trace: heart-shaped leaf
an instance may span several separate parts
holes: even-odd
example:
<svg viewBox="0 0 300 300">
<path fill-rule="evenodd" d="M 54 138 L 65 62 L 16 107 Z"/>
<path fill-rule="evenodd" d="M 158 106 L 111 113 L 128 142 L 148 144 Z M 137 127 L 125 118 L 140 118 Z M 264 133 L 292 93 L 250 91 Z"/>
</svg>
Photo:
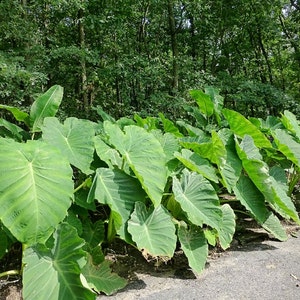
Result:
<svg viewBox="0 0 300 300">
<path fill-rule="evenodd" d="M 144 252 L 152 255 L 153 256 L 165 256 L 172 257 L 175 250 L 177 238 L 175 234 L 175 227 L 168 212 L 164 207 L 160 205 L 155 208 L 150 208 L 148 211 L 144 203 L 140 202 L 135 202 L 135 209 L 131 216 L 131 218 L 128 223 L 128 231 L 131 233 L 133 241 L 135 241 L 139 249 L 143 249 Z"/>
<path fill-rule="evenodd" d="M 189 265 L 196 273 L 201 273 L 205 266 L 208 254 L 208 245 L 204 233 L 202 229 L 196 226 L 192 226 L 188 229 L 184 226 L 180 226 L 178 230 L 178 235 L 182 250 L 188 259 Z"/>
<path fill-rule="evenodd" d="M 65 223 L 59 226 L 54 234 L 53 246 L 49 248 L 41 244 L 30 247 L 25 250 L 23 260 L 24 265 L 23 278 L 23 295 L 24 299 L 34 299 L 38 300 L 51 299 L 71 299 L 94 300 L 95 294 L 83 287 L 80 278 L 81 269 L 86 263 L 86 253 L 83 251 L 84 241 L 78 237 L 76 229 Z"/>
<path fill-rule="evenodd" d="M 204 223 L 218 230 L 220 229 L 220 225 L 222 221 L 222 213 L 221 209 L 219 205 L 219 199 L 212 185 L 201 175 L 194 172 L 190 172 L 186 169 L 184 169 L 180 181 L 174 176 L 173 179 L 173 190 L 175 198 L 180 204 L 182 208 L 187 214 L 191 222 L 192 222 L 196 225 L 202 226 Z"/>
<path fill-rule="evenodd" d="M 166 157 L 159 141 L 155 138 L 153 134 L 140 127 L 131 125 L 124 128 L 125 133 L 115 124 L 105 121 L 104 126 L 105 130 L 109 137 L 109 141 L 121 154 L 140 182 L 142 186 L 155 206 L 159 205 L 162 197 L 167 179 Z"/>
<path fill-rule="evenodd" d="M 65 217 L 73 196 L 73 191 L 72 170 L 66 158 L 56 149 L 44 142 L 38 141 L 29 141 L 26 143 L 20 143 L 0 139 L 0 218 L 3 223 L 19 241 L 28 244 L 41 243 L 48 239 L 56 226 Z"/>
<path fill-rule="evenodd" d="M 100 264 L 96 266 L 92 264 L 91 258 L 89 259 L 87 264 L 82 270 L 82 274 L 90 288 L 91 288 L 98 292 L 98 293 L 103 292 L 107 295 L 110 295 L 121 289 L 127 285 L 127 281 L 116 274 L 112 272 L 109 266 L 109 261 L 104 261 Z"/>
<path fill-rule="evenodd" d="M 64 124 L 60 123 L 57 118 L 53 117 L 54 118 L 47 118 L 44 120 L 43 133 L 43 138 L 44 140 L 60 149 L 63 155 L 64 155 L 68 158 L 70 163 L 79 169 L 86 174 L 91 173 L 90 166 L 92 159 L 93 161 L 94 147 L 94 139 L 95 131 L 93 123 L 86 120 L 82 120 L 75 118 L 69 118 L 65 120 Z"/>
</svg>

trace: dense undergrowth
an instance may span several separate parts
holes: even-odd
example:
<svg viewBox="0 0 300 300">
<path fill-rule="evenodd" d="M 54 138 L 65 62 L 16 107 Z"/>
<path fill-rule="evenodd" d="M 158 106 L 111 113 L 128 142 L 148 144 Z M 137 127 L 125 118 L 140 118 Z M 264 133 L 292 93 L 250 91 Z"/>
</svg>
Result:
<svg viewBox="0 0 300 300">
<path fill-rule="evenodd" d="M 95 299 L 97 293 L 111 294 L 126 285 L 126 280 L 111 272 L 109 264 L 103 253 L 103 244 L 119 238 L 140 250 L 145 257 L 172 257 L 176 249 L 181 248 L 186 256 L 191 268 L 199 274 L 203 269 L 207 258 L 209 245 L 227 249 L 230 245 L 235 232 L 237 215 L 232 204 L 236 203 L 261 226 L 278 240 L 283 241 L 287 239 L 287 235 L 280 221 L 285 218 L 300 224 L 300 220 L 293 201 L 293 191 L 299 180 L 300 154 L 300 125 L 294 114 L 286 110 L 280 117 L 268 116 L 264 119 L 246 117 L 235 111 L 223 108 L 223 99 L 214 88 L 207 88 L 205 92 L 194 90 L 190 92 L 195 104 L 185 108 L 190 120 L 171 121 L 161 114 L 157 117 L 139 117 L 114 119 L 98 108 L 99 122 L 69 117 L 62 122 L 55 116 L 63 99 L 63 89 L 59 86 L 54 86 L 33 103 L 29 114 L 11 106 L 0 105 L 4 109 L 12 113 L 15 123 L 0 118 L 0 257 L 11 251 L 16 242 L 22 243 L 22 267 L 18 270 L 5 270 L 0 276 L 11 274 L 23 275 L 23 299 Z"/>
</svg>

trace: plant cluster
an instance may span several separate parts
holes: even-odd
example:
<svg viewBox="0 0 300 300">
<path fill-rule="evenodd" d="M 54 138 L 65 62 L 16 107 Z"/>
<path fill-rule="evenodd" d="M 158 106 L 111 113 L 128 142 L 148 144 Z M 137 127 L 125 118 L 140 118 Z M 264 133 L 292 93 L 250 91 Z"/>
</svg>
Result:
<svg viewBox="0 0 300 300">
<path fill-rule="evenodd" d="M 191 268 L 196 272 L 201 272 L 205 266 L 209 245 L 226 249 L 230 246 L 235 230 L 237 216 L 231 204 L 232 199 L 239 203 L 260 225 L 277 239 L 283 241 L 287 239 L 287 234 L 281 224 L 280 219 L 290 219 L 299 224 L 300 220 L 291 197 L 293 190 L 299 179 L 300 157 L 300 126 L 295 116 L 287 110 L 280 118 L 268 117 L 264 120 L 256 118 L 248 119 L 236 111 L 223 108 L 223 99 L 214 88 L 208 88 L 203 92 L 195 89 L 189 93 L 194 104 L 185 108 L 191 121 L 178 120 L 173 122 L 160 113 L 158 117 L 140 117 L 114 119 L 98 108 L 102 120 L 96 123 L 89 120 L 69 117 L 62 122 L 55 116 L 63 99 L 63 88 L 56 84 L 34 102 L 28 114 L 12 106 L 0 105 L 0 108 L 10 111 L 16 120 L 16 124 L 0 118 L 0 257 L 6 254 L 14 242 L 19 241 L 23 246 L 22 269 L 14 272 L 23 275 L 23 299 L 95 299 L 97 293 L 111 294 L 126 285 L 126 280 L 111 272 L 109 265 L 102 250 L 103 243 L 118 238 L 139 249 L 145 257 L 172 257 L 178 246 L 182 249 Z M 7 271 L 0 276 L 15 273 Z"/>
</svg>

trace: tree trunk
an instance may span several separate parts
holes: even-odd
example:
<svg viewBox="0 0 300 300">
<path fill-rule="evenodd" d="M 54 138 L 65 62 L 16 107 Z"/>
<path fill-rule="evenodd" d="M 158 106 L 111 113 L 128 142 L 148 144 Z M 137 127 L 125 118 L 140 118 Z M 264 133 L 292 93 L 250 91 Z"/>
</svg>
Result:
<svg viewBox="0 0 300 300">
<path fill-rule="evenodd" d="M 171 41 L 172 53 L 172 71 L 171 90 L 170 95 L 175 96 L 178 90 L 178 82 L 179 78 L 178 71 L 178 65 L 177 61 L 178 57 L 178 49 L 177 36 L 175 19 L 174 12 L 174 4 L 172 0 L 168 0 L 168 13 L 169 29 Z"/>
<path fill-rule="evenodd" d="M 85 55 L 80 56 L 81 75 L 80 94 L 82 98 L 83 108 L 85 112 L 86 115 L 88 115 L 89 107 L 88 95 L 87 90 L 87 77 L 86 62 Z M 80 48 L 84 53 L 85 47 L 85 34 L 83 22 L 84 15 L 84 11 L 81 7 L 78 12 L 78 21 L 79 41 Z"/>
</svg>

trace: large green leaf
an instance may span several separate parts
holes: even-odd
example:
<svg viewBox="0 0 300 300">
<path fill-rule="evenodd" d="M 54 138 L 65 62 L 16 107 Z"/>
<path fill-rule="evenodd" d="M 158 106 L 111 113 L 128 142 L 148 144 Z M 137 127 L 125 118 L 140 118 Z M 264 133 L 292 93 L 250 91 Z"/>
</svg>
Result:
<svg viewBox="0 0 300 300">
<path fill-rule="evenodd" d="M 94 290 L 98 293 L 103 292 L 107 295 L 111 295 L 120 289 L 126 287 L 127 281 L 116 274 L 112 272 L 109 266 L 109 261 L 103 261 L 100 265 L 94 266 L 91 259 L 89 259 L 88 262 L 82 270 L 82 274 L 84 277 L 89 287 Z"/>
<path fill-rule="evenodd" d="M 67 224 L 63 223 L 58 228 L 54 234 L 54 239 L 52 247 L 50 248 L 40 244 L 27 248 L 24 253 L 23 261 L 24 265 L 23 278 L 23 296 L 24 300 L 29 300 L 33 299 L 37 300 L 54 299 L 95 300 L 95 295 L 83 286 L 80 279 L 80 270 L 86 263 L 86 253 L 83 251 L 84 241 L 78 237 L 76 229 Z"/>
<path fill-rule="evenodd" d="M 57 147 L 69 160 L 71 164 L 79 169 L 83 172 L 87 174 L 91 173 L 90 166 L 93 159 L 94 149 L 94 137 L 95 133 L 94 124 L 86 120 L 77 119 L 72 117 L 65 120 L 64 124 L 61 124 L 57 118 L 53 117 L 51 118 L 47 118 L 44 120 L 43 133 L 43 139 L 49 143 Z"/>
<path fill-rule="evenodd" d="M 184 226 L 180 226 L 178 230 L 178 236 L 182 249 L 184 253 L 188 259 L 189 266 L 197 273 L 201 273 L 205 266 L 208 254 L 208 244 L 202 229 L 196 226 L 192 226 L 188 229 Z"/>
<path fill-rule="evenodd" d="M 285 109 L 283 116 L 282 114 L 281 120 L 285 127 L 291 132 L 296 135 L 299 141 L 300 141 L 300 129 L 299 122 L 294 114 L 286 110 Z"/>
<path fill-rule="evenodd" d="M 101 160 L 103 160 L 110 168 L 114 168 L 116 166 L 121 169 L 122 168 L 122 164 L 123 162 L 118 151 L 105 143 L 100 136 L 95 136 L 94 140 L 95 148 L 96 151 Z"/>
<path fill-rule="evenodd" d="M 221 130 L 217 133 L 219 139 L 224 143 L 225 149 L 222 155 L 219 156 L 219 160 L 217 163 L 219 171 L 221 175 L 223 184 L 230 193 L 238 180 L 242 170 L 242 164 L 236 152 L 234 138 L 232 133 L 227 129 L 223 129 L 225 130 Z M 217 139 L 217 137 L 214 138 Z"/>
<path fill-rule="evenodd" d="M 199 154 L 201 157 L 206 158 L 215 164 L 219 164 L 221 159 L 225 157 L 226 157 L 226 149 L 224 144 L 218 135 L 215 131 L 212 131 L 211 137 L 209 138 L 204 136 L 200 136 L 197 138 L 192 139 L 190 138 L 186 138 L 181 140 L 181 145 L 186 148 L 192 149 L 195 153 Z"/>
<path fill-rule="evenodd" d="M 269 171 L 269 167 L 262 159 L 258 149 L 254 144 L 253 140 L 250 136 L 246 135 L 241 143 L 236 142 L 237 150 L 238 154 L 242 161 L 243 166 L 248 175 L 256 186 L 265 197 L 265 198 L 273 208 L 285 218 L 292 218 L 296 222 L 300 223 L 300 221 L 294 205 L 290 197 L 287 196 L 286 192 L 286 188 L 282 188 L 283 183 L 281 182 L 278 183 L 274 177 L 270 176 Z"/>
<path fill-rule="evenodd" d="M 182 134 L 172 121 L 168 119 L 163 115 L 165 114 L 159 113 L 159 116 L 162 122 L 164 129 L 164 130 L 166 133 L 170 133 L 175 136 L 178 137 L 180 137 L 184 136 Z"/>
<path fill-rule="evenodd" d="M 287 131 L 281 129 L 277 129 L 272 132 L 272 135 L 279 151 L 282 153 L 291 161 L 297 166 L 300 167 L 300 143 L 294 140 L 296 139 L 290 135 Z"/>
<path fill-rule="evenodd" d="M 132 177 L 119 170 L 115 169 L 113 170 L 105 168 L 99 168 L 96 172 L 90 194 L 89 193 L 88 199 L 88 203 L 96 199 L 101 203 L 109 205 L 112 210 L 116 212 L 121 216 L 123 225 L 126 223 L 134 209 L 135 201 L 145 202 L 145 193 L 141 187 L 139 181 Z"/>
<path fill-rule="evenodd" d="M 140 127 L 131 125 L 124 128 L 125 133 L 124 134 L 118 126 L 109 122 L 105 122 L 104 125 L 105 130 L 109 137 L 109 142 L 119 151 L 130 167 L 142 185 L 142 186 L 156 207 L 159 205 L 162 197 L 167 179 L 166 157 L 161 144 L 153 135 L 153 134 Z"/>
<path fill-rule="evenodd" d="M 154 130 L 156 131 L 151 131 L 151 132 L 157 139 L 160 142 L 166 156 L 166 161 L 168 162 L 173 159 L 174 159 L 174 152 L 179 150 L 180 147 L 178 139 L 172 134 L 168 133 L 162 134 L 162 132 L 158 130 Z"/>
<path fill-rule="evenodd" d="M 59 222 L 65 217 L 73 196 L 73 191 L 72 170 L 66 158 L 56 149 L 44 142 L 36 141 L 28 141 L 26 144 L 0 139 L 0 218 L 3 223 L 19 241 L 28 244 L 33 244 L 37 242 L 45 242 Z"/>
<path fill-rule="evenodd" d="M 199 90 L 192 90 L 191 89 L 190 94 L 194 100 L 195 100 L 198 105 L 201 112 L 207 117 L 209 117 L 213 115 L 214 111 L 214 105 L 212 101 L 210 96 Z"/>
<path fill-rule="evenodd" d="M 257 222 L 265 229 L 269 232 L 276 238 L 282 241 L 287 239 L 286 233 L 279 220 L 272 212 L 267 209 L 264 197 L 262 193 L 260 192 L 249 178 L 245 176 L 241 176 L 234 190 L 235 194 L 237 198 L 241 203 L 252 215 Z"/>
<path fill-rule="evenodd" d="M 216 174 L 215 168 L 212 165 L 208 160 L 202 157 L 198 154 L 191 151 L 187 149 L 182 149 L 181 153 L 175 152 L 175 157 L 182 162 L 185 166 L 191 170 L 200 174 L 209 180 L 218 183 L 219 180 Z"/>
<path fill-rule="evenodd" d="M 222 221 L 222 211 L 219 205 L 219 199 L 212 185 L 201 175 L 194 172 L 190 172 L 186 169 L 184 169 L 181 177 L 180 182 L 174 175 L 173 180 L 173 190 L 175 198 L 181 205 L 182 209 L 186 212 L 188 216 L 190 221 L 196 225 L 202 226 L 204 223 L 218 230 L 220 229 L 220 225 Z"/>
<path fill-rule="evenodd" d="M 52 87 L 42 95 L 32 104 L 30 114 L 30 120 L 31 128 L 32 132 L 37 132 L 41 131 L 42 123 L 43 125 L 44 118 L 49 117 L 53 117 L 57 112 L 63 97 L 63 89 L 60 85 L 56 85 Z"/>
<path fill-rule="evenodd" d="M 167 210 L 161 205 L 160 205 L 155 208 L 151 207 L 148 211 L 144 203 L 140 202 L 135 202 L 135 209 L 131 216 L 131 218 L 128 223 L 128 231 L 131 233 L 133 241 L 136 242 L 139 249 L 142 249 L 145 254 L 150 254 L 153 256 L 165 256 L 172 257 L 175 251 L 177 238 L 175 234 L 175 227 Z"/>
<path fill-rule="evenodd" d="M 222 225 L 218 233 L 219 233 L 219 239 L 221 247 L 225 250 L 229 247 L 234 235 L 235 231 L 235 224 L 236 226 L 235 219 L 235 215 L 233 209 L 227 204 L 225 204 L 221 206 L 222 212 Z"/>
<path fill-rule="evenodd" d="M 4 109 L 11 112 L 16 120 L 16 121 L 23 122 L 27 125 L 29 125 L 28 120 L 29 120 L 29 116 L 28 113 L 22 111 L 15 107 L 10 106 L 6 105 L 1 105 L 0 103 L 0 109 Z"/>
<path fill-rule="evenodd" d="M 239 113 L 235 111 L 227 109 L 223 109 L 222 112 L 229 124 L 230 128 L 236 135 L 240 137 L 245 137 L 243 136 L 248 135 L 252 137 L 256 146 L 260 148 L 263 147 L 268 148 L 272 148 L 272 146 L 270 142 L 264 134 L 253 124 L 242 115 Z"/>
<path fill-rule="evenodd" d="M 83 220 L 82 223 L 82 234 L 80 235 L 85 241 L 87 243 L 89 248 L 92 249 L 98 246 L 104 241 L 105 237 L 105 228 L 104 223 L 101 219 L 93 223 L 88 217 L 87 219 Z"/>
<path fill-rule="evenodd" d="M 17 141 L 23 141 L 23 139 L 26 135 L 25 131 L 21 128 L 18 126 L 3 119 L 0 119 L 0 136 L 5 137 L 11 138 Z"/>
</svg>

